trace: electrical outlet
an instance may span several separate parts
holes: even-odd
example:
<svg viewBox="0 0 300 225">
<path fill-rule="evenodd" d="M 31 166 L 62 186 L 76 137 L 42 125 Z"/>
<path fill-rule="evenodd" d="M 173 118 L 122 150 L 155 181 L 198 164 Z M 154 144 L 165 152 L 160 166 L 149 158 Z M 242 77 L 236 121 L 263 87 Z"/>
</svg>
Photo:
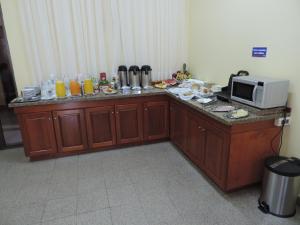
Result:
<svg viewBox="0 0 300 225">
<path fill-rule="evenodd" d="M 291 123 L 291 117 L 285 117 L 287 118 L 282 117 L 277 119 L 276 119 L 274 124 L 276 124 L 274 125 L 280 127 L 284 125 L 285 126 L 289 126 Z"/>
</svg>

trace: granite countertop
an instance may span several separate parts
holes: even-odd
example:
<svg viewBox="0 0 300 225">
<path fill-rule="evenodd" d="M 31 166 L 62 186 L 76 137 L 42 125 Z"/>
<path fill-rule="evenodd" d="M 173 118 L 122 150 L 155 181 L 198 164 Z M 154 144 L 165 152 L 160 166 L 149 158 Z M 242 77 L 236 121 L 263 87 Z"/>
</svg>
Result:
<svg viewBox="0 0 300 225">
<path fill-rule="evenodd" d="M 180 102 L 187 105 L 196 110 L 226 125 L 230 125 L 248 123 L 260 121 L 264 121 L 269 120 L 276 119 L 283 116 L 283 113 L 284 107 L 263 110 L 259 109 L 236 102 L 231 102 L 231 103 L 218 100 L 210 104 L 206 105 L 201 104 L 194 100 L 186 101 L 182 100 L 178 97 L 173 95 L 174 94 L 167 94 L 170 96 L 176 99 Z M 213 112 L 214 109 L 219 106 L 228 106 L 233 106 L 237 109 L 243 109 L 248 110 L 249 114 L 249 116 L 244 118 L 236 119 L 231 119 L 225 116 L 228 113 L 224 112 Z"/>
<path fill-rule="evenodd" d="M 31 102 L 16 102 L 17 99 L 12 100 L 12 101 L 9 105 L 10 108 L 24 107 L 40 105 L 60 104 L 64 104 L 72 102 L 89 101 L 107 100 L 114 99 L 129 98 L 146 96 L 150 96 L 165 95 L 166 91 L 165 90 L 153 88 L 154 89 L 142 90 L 133 90 L 121 91 L 115 94 L 112 94 L 108 95 L 103 93 L 103 92 L 93 95 L 84 96 L 76 97 L 68 97 L 59 99 L 57 98 L 49 100 L 42 100 Z"/>
<path fill-rule="evenodd" d="M 279 108 L 270 109 L 262 110 L 242 104 L 235 102 L 227 103 L 229 102 L 223 102 L 218 100 L 212 103 L 207 105 L 203 105 L 194 100 L 186 101 L 182 100 L 178 97 L 170 93 L 165 90 L 153 88 L 154 89 L 136 91 L 132 90 L 127 91 L 118 93 L 113 95 L 108 95 L 101 93 L 91 96 L 73 97 L 69 97 L 61 99 L 43 100 L 38 101 L 34 102 L 25 102 L 17 103 L 14 99 L 8 106 L 12 108 L 21 107 L 27 107 L 40 105 L 59 104 L 64 104 L 72 102 L 105 100 L 125 98 L 131 98 L 144 96 L 148 96 L 167 95 L 188 106 L 226 125 L 240 124 L 244 123 L 248 123 L 260 121 L 264 121 L 278 118 L 283 115 L 283 107 Z M 249 111 L 249 116 L 245 118 L 235 119 L 230 119 L 226 117 L 224 112 L 212 112 L 218 106 L 222 106 L 227 105 L 233 106 L 237 108 L 241 108 L 245 109 Z"/>
</svg>

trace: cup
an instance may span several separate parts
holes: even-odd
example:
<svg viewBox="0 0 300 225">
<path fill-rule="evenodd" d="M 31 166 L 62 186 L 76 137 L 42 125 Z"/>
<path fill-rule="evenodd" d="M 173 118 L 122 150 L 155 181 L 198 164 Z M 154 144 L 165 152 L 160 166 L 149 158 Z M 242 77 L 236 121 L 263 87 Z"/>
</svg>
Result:
<svg viewBox="0 0 300 225">
<path fill-rule="evenodd" d="M 65 83 L 63 81 L 59 80 L 57 80 L 56 83 L 56 95 L 58 98 L 62 98 L 66 97 L 66 92 Z"/>
</svg>

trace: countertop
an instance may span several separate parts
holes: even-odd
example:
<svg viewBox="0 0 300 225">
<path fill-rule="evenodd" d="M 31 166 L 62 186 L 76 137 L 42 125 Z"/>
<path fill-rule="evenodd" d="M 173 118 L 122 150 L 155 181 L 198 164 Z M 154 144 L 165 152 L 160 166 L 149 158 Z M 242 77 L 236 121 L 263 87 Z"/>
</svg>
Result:
<svg viewBox="0 0 300 225">
<path fill-rule="evenodd" d="M 283 107 L 271 109 L 263 110 L 259 109 L 235 102 L 228 103 L 217 100 L 217 101 L 208 105 L 203 105 L 194 100 L 186 101 L 181 100 L 180 98 L 170 93 L 165 90 L 153 88 L 154 89 L 135 91 L 131 90 L 123 92 L 118 93 L 113 95 L 107 95 L 103 93 L 96 94 L 91 96 L 73 97 L 69 97 L 61 99 L 43 100 L 38 101 L 34 102 L 26 102 L 18 103 L 13 100 L 8 106 L 12 108 L 23 107 L 27 107 L 40 105 L 59 104 L 64 104 L 72 102 L 87 101 L 95 101 L 115 99 L 128 98 L 140 97 L 145 96 L 150 96 L 167 95 L 188 106 L 226 125 L 240 124 L 245 123 L 249 123 L 253 122 L 270 120 L 278 118 L 283 115 Z M 224 116 L 227 113 L 217 112 L 211 111 L 216 107 L 222 105 L 229 105 L 245 109 L 249 111 L 249 116 L 245 118 L 235 119 L 230 119 Z"/>
</svg>

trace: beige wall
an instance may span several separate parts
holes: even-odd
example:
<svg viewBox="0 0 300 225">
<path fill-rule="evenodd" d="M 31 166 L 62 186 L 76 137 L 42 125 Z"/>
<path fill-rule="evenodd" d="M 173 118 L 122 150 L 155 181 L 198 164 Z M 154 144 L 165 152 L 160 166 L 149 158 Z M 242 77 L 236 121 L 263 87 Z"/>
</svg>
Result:
<svg viewBox="0 0 300 225">
<path fill-rule="evenodd" d="M 247 70 L 254 75 L 261 75 L 288 79 L 291 81 L 289 105 L 292 107 L 293 113 L 292 117 L 293 121 L 291 127 L 286 129 L 285 144 L 282 150 L 282 154 L 296 156 L 300 157 L 299 137 L 300 131 L 300 22 L 300 0 L 294 0 L 211 0 L 190 0 L 190 24 L 189 61 L 191 72 L 199 78 L 225 84 L 228 80 L 229 75 L 236 72 L 241 69 Z M 261 47 L 268 47 L 268 54 L 267 58 L 251 58 L 251 51 L 254 46 Z"/>
<path fill-rule="evenodd" d="M 18 13 L 18 8 L 15 0 L 0 0 L 1 5 L 2 9 L 5 27 L 9 44 L 12 61 L 13 66 L 14 70 L 15 78 L 18 91 L 23 87 L 27 85 L 33 84 L 33 79 L 31 75 L 31 68 L 29 63 L 26 57 L 25 51 L 25 47 L 22 34 L 19 14 Z"/>
</svg>

